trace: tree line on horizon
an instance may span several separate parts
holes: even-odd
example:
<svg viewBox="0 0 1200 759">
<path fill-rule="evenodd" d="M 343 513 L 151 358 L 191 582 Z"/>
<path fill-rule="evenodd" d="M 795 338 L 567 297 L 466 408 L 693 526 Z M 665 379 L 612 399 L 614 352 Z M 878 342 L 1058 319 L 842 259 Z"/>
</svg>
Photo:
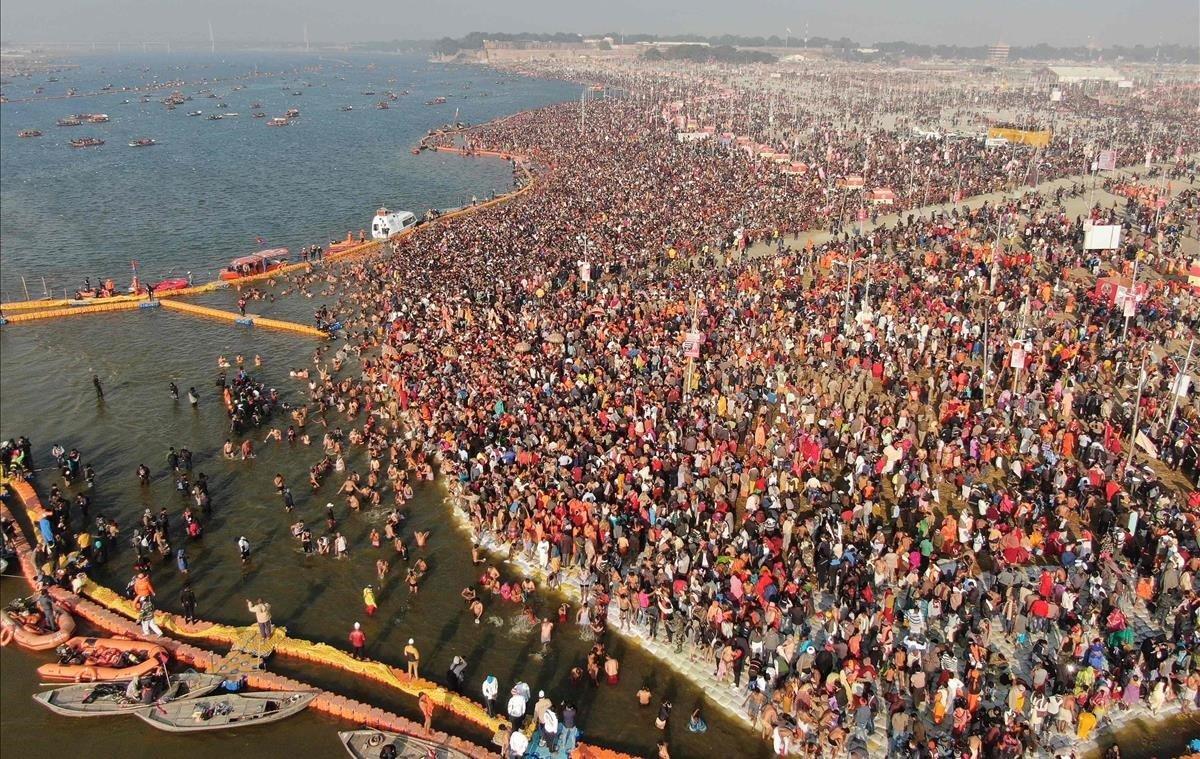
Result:
<svg viewBox="0 0 1200 759">
<path fill-rule="evenodd" d="M 721 50 L 702 55 L 699 49 L 673 53 L 669 48 L 658 49 L 663 59 L 719 60 L 731 62 L 768 62 L 776 58 L 766 53 L 746 58 L 736 53 L 748 52 L 737 48 L 813 48 L 849 55 L 863 49 L 872 49 L 883 55 L 910 58 L 945 58 L 963 60 L 987 60 L 991 51 L 987 45 L 968 46 L 945 44 L 932 45 L 902 41 L 877 42 L 869 46 L 847 38 L 762 36 L 681 34 L 677 35 L 625 34 L 611 32 L 594 36 L 606 37 L 623 44 L 650 43 L 693 43 L 702 50 L 704 45 Z M 1043 61 L 1066 60 L 1085 62 L 1123 61 L 1145 63 L 1200 63 L 1200 47 L 1175 44 L 1155 45 L 1117 45 L 1100 48 L 1081 46 L 1059 46 L 1042 43 L 1027 46 L 1010 45 L 1009 60 Z M 417 43 L 433 54 L 447 56 L 482 50 L 485 42 L 580 44 L 586 37 L 575 33 L 502 33 L 472 32 L 462 37 Z M 397 41 L 390 43 L 375 43 L 370 46 L 406 44 Z"/>
</svg>

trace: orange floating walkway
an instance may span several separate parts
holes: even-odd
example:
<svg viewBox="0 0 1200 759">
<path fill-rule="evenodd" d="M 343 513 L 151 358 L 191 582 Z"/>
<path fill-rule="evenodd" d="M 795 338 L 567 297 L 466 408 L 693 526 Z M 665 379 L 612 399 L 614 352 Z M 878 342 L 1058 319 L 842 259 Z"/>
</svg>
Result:
<svg viewBox="0 0 1200 759">
<path fill-rule="evenodd" d="M 132 300 L 121 300 L 123 301 L 101 303 L 93 305 L 22 312 L 4 317 L 0 324 L 18 323 L 64 317 L 110 312 L 137 310 L 144 307 L 157 307 L 158 302 L 140 302 Z"/>
<path fill-rule="evenodd" d="M 161 301 L 162 306 L 170 310 L 179 311 L 201 316 L 229 321 L 245 326 L 252 327 L 256 326 L 291 332 L 308 336 L 324 339 L 329 337 L 328 333 L 314 327 L 281 320 L 273 319 L 251 315 L 243 316 L 237 313 L 181 301 L 173 300 L 169 301 Z"/>
</svg>

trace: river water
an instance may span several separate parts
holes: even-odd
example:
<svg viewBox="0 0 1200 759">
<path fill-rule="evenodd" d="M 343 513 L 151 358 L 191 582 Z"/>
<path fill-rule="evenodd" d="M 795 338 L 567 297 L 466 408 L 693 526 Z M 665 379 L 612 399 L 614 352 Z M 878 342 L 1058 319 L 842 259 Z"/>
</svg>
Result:
<svg viewBox="0 0 1200 759">
<path fill-rule="evenodd" d="M 519 678 L 557 701 L 574 699 L 585 740 L 646 756 L 659 739 L 652 708 L 638 709 L 633 695 L 644 680 L 677 705 L 669 731 L 674 755 L 767 756 L 748 728 L 709 708 L 709 732 L 699 736 L 686 730 L 687 714 L 705 698 L 697 687 L 617 636 L 609 646 L 623 664 L 620 684 L 571 691 L 567 672 L 584 659 L 592 641 L 572 625 L 559 629 L 547 654 L 513 605 L 490 602 L 482 625 L 474 625 L 458 593 L 476 580 L 468 536 L 453 525 L 441 483 L 418 485 L 404 534 L 427 529 L 429 574 L 416 597 L 407 594 L 399 560 L 379 593 L 380 613 L 371 620 L 362 615 L 361 588 L 374 580 L 377 554 L 366 537 L 383 513 L 348 514 L 333 475 L 319 493 L 309 493 L 305 474 L 320 450 L 261 443 L 254 461 L 228 461 L 219 456 L 228 423 L 214 386 L 217 355 L 261 356 L 264 366 L 250 371 L 294 401 L 304 397 L 303 385 L 288 377 L 288 368 L 309 365 L 315 344 L 309 339 L 154 310 L 8 326 L 0 330 L 0 436 L 28 435 L 35 443 L 35 465 L 45 466 L 53 443 L 78 448 L 98 474 L 93 511 L 115 517 L 129 532 L 144 508 L 168 508 L 177 531 L 184 505 L 165 469 L 168 446 L 189 448 L 211 484 L 215 512 L 202 542 L 187 545 L 201 617 L 247 625 L 245 599 L 261 596 L 273 604 L 276 621 L 298 637 L 342 645 L 354 621 L 363 622 L 370 657 L 399 664 L 404 643 L 412 636 L 423 653 L 423 672 L 442 682 L 454 654 L 468 660 L 467 690 L 474 698 L 485 675 L 496 674 L 504 692 Z M 508 186 L 511 172 L 505 162 L 408 152 L 420 135 L 454 117 L 475 122 L 575 96 L 578 88 L 562 83 L 504 77 L 484 69 L 440 66 L 405 58 L 356 59 L 346 66 L 294 56 L 244 57 L 218 63 L 149 59 L 97 60 L 45 87 L 89 89 L 176 77 L 190 81 L 251 71 L 314 70 L 242 81 L 248 89 L 231 93 L 232 81 L 215 84 L 221 100 L 197 99 L 170 113 L 131 94 L 3 105 L 1 214 L 4 298 L 21 297 L 20 280 L 76 288 L 85 272 L 94 277 L 127 273 L 130 259 L 138 260 L 145 279 L 191 270 L 201 280 L 229 258 L 254 248 L 254 237 L 293 247 L 363 228 L 379 203 L 416 210 L 456 205 Z M 74 721 L 53 716 L 29 700 L 43 655 L 5 649 L 0 680 L 0 741 L 4 755 L 51 756 L 66 746 L 87 746 L 94 755 L 113 755 L 134 745 L 163 758 L 252 751 L 337 753 L 336 731 L 350 726 L 310 713 L 273 726 L 195 738 L 165 735 L 134 720 Z M 278 659 L 271 668 L 414 717 L 416 702 L 369 684 Z M 332 500 L 352 550 L 349 561 L 302 554 L 287 528 L 298 516 L 323 531 L 324 505 Z M 308 322 L 323 298 L 252 302 L 250 311 Z M 160 607 L 178 611 L 179 575 L 171 563 L 154 572 Z M 256 99 L 271 116 L 295 106 L 303 113 L 292 128 L 270 129 L 248 115 Z M 113 587 L 124 588 L 134 553 L 126 545 L 100 576 Z M 76 112 L 108 112 L 111 123 L 78 128 L 54 128 L 54 119 Z M 276 472 L 284 474 L 297 497 L 297 515 L 285 514 L 271 482 Z M 184 114 L 225 102 L 242 116 L 211 122 Z M 167 382 L 201 393 L 197 410 L 168 397 Z M 85 133 L 104 137 L 102 148 L 71 150 L 64 142 Z M 385 112 L 372 107 L 386 89 L 411 90 Z M 251 566 L 241 567 L 235 541 L 244 534 L 254 547 Z M 437 717 L 436 724 L 480 742 L 489 737 Z M 134 472 L 143 462 L 155 473 L 149 489 L 139 488 Z M 35 79 L 4 85 L 10 99 L 33 90 Z M 235 295 L 222 291 L 199 301 L 231 309 Z M 560 600 L 540 594 L 534 608 L 552 616 Z M 124 143 L 145 135 L 163 144 L 135 151 Z M 20 581 L 5 579 L 4 601 L 23 591 Z M 43 138 L 17 140 L 16 129 L 42 128 Z M 105 386 L 105 400 L 98 402 L 90 384 L 94 372 Z M 55 479 L 52 471 L 38 477 L 43 493 Z M 424 106 L 425 100 L 448 95 L 446 106 Z"/>
</svg>

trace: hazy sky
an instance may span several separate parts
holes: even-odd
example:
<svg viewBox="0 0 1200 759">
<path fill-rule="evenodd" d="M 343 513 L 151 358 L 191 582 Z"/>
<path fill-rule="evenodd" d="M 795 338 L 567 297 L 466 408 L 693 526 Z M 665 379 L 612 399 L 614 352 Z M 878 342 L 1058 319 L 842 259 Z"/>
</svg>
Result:
<svg viewBox="0 0 1200 759">
<path fill-rule="evenodd" d="M 819 0 L 424 0 L 49 0 L 4 0 L 0 5 L 0 33 L 5 41 L 88 42 L 207 41 L 207 23 L 211 19 L 218 44 L 223 40 L 300 41 L 307 22 L 310 40 L 334 42 L 401 39 L 426 39 L 480 31 L 701 33 L 706 34 L 784 35 L 787 27 L 799 38 L 807 27 L 811 36 L 849 37 L 863 43 L 898 40 L 931 43 L 1085 44 L 1091 38 L 1101 45 L 1175 43 L 1196 45 L 1200 34 L 1199 0 Z"/>
</svg>

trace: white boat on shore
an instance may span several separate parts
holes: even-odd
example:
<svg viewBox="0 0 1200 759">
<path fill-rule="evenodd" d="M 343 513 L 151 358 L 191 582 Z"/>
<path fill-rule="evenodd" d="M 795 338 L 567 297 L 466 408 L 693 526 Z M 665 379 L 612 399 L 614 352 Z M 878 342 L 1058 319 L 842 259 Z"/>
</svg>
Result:
<svg viewBox="0 0 1200 759">
<path fill-rule="evenodd" d="M 391 211 L 385 207 L 380 207 L 373 218 L 371 226 L 371 235 L 374 240 L 386 240 L 401 231 L 417 224 L 417 218 L 413 213 L 406 211 Z"/>
</svg>

